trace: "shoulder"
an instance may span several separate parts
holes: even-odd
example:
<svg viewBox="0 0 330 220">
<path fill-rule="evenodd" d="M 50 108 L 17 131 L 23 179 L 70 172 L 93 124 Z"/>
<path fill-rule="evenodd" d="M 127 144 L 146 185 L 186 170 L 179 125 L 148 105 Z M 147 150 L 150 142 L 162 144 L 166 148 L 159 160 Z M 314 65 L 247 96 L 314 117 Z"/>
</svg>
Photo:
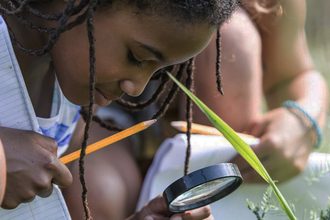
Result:
<svg viewBox="0 0 330 220">
<path fill-rule="evenodd" d="M 298 27 L 302 27 L 305 21 L 306 11 L 305 0 L 245 0 L 241 0 L 243 8 L 248 12 L 251 17 L 255 22 L 261 32 L 273 32 L 271 31 L 286 26 Z"/>
</svg>

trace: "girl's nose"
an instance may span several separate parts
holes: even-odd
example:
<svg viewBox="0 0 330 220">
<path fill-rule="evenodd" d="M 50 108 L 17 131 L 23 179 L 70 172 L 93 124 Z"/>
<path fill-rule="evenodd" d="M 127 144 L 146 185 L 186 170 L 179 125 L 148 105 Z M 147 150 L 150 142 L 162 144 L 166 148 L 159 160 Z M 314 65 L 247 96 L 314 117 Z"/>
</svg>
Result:
<svg viewBox="0 0 330 220">
<path fill-rule="evenodd" d="M 139 79 L 135 79 L 135 81 L 129 79 L 121 80 L 120 83 L 120 88 L 126 93 L 131 96 L 138 96 L 142 93 L 146 86 L 149 81 L 151 74 L 150 77 L 142 77 Z"/>
</svg>

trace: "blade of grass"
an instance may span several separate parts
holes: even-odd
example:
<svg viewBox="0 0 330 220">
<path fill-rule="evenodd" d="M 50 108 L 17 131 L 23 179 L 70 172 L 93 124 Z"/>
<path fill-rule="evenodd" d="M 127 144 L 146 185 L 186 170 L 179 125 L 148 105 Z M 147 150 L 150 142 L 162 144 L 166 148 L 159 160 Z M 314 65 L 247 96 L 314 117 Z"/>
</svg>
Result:
<svg viewBox="0 0 330 220">
<path fill-rule="evenodd" d="M 172 80 L 189 96 L 202 111 L 206 115 L 210 121 L 223 135 L 232 145 L 241 156 L 260 174 L 260 176 L 264 178 L 266 182 L 268 182 L 272 188 L 282 207 L 286 213 L 288 217 L 292 220 L 297 220 L 287 202 L 277 187 L 265 168 L 249 145 L 242 140 L 230 126 L 229 126 L 219 117 L 202 102 L 195 96 L 183 85 L 174 77 L 168 72 L 167 73 Z"/>
</svg>

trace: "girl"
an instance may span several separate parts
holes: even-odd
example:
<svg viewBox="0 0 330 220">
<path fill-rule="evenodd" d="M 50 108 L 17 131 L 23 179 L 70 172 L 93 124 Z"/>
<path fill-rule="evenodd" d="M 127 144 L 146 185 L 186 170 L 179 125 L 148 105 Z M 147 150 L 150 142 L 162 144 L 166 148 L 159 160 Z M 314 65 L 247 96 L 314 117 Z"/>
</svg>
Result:
<svg viewBox="0 0 330 220">
<path fill-rule="evenodd" d="M 195 81 L 196 95 L 238 132 L 247 132 L 261 138 L 261 143 L 253 148 L 273 178 L 282 183 L 301 173 L 306 168 L 308 156 L 320 142 L 312 123 L 297 108 L 280 106 L 287 100 L 293 100 L 307 112 L 317 123 L 320 128 L 324 127 L 327 109 L 328 91 L 325 81 L 321 74 L 316 71 L 308 49 L 305 34 L 306 5 L 305 0 L 292 0 L 288 1 L 270 0 L 242 0 L 242 8 L 237 10 L 229 22 L 222 26 L 221 33 L 222 39 L 221 66 L 225 95 L 220 97 L 214 82 L 216 55 L 216 36 L 212 41 L 195 59 Z M 106 216 L 112 216 L 115 220 L 120 211 L 125 212 L 129 206 L 134 207 L 138 195 L 141 178 L 132 175 L 135 171 L 131 153 L 128 145 L 133 144 L 126 141 L 112 146 L 90 156 L 87 161 L 93 167 L 97 167 L 97 175 L 93 169 L 85 174 L 92 180 L 107 174 L 118 181 L 112 183 L 109 194 L 116 195 L 119 191 L 129 193 L 130 199 L 118 200 L 95 192 L 102 191 L 100 186 L 95 187 L 95 191 L 89 194 L 94 205 L 93 209 L 101 210 L 98 219 L 106 219 Z M 164 138 L 174 136 L 176 131 L 168 125 L 170 121 L 181 120 L 185 119 L 186 109 L 185 96 L 181 96 L 163 118 L 162 130 L 150 129 L 142 133 L 141 143 L 142 147 L 149 147 L 139 159 L 150 162 L 152 158 L 152 153 Z M 238 156 L 231 161 L 239 166 L 245 183 L 264 183 L 263 179 L 250 167 L 242 157 Z M 194 106 L 194 122 L 204 124 L 209 121 L 198 107 Z M 70 190 L 68 204 L 73 214 L 81 212 L 74 198 L 74 190 Z M 269 112 L 262 112 L 262 106 L 263 96 L 267 102 Z M 139 120 L 146 119 L 149 112 L 143 111 Z M 126 203 L 126 209 L 118 209 L 118 202 Z M 112 157 L 112 160 L 99 160 L 100 157 Z M 111 118 L 110 113 L 102 114 L 106 117 Z M 109 206 L 102 206 L 106 202 Z M 95 131 L 99 135 L 105 135 Z"/>
<path fill-rule="evenodd" d="M 230 15 L 236 4 L 231 0 L 204 1 L 200 0 L 186 1 L 131 1 L 123 0 L 117 1 L 75 0 L 35 1 L 1 1 L 0 9 L 2 17 L 5 21 L 14 46 L 15 56 L 10 59 L 17 60 L 42 131 L 48 137 L 29 131 L 0 127 L 0 138 L 3 144 L 7 163 L 7 182 L 5 195 L 2 204 L 3 208 L 13 209 L 23 202 L 31 201 L 35 196 L 48 197 L 52 191 L 52 183 L 65 187 L 72 183 L 71 171 L 57 159 L 67 150 L 70 139 L 73 147 L 83 139 L 80 167 L 81 179 L 83 186 L 83 199 L 86 218 L 90 218 L 86 195 L 87 190 L 84 178 L 84 151 L 86 146 L 94 101 L 97 105 L 104 106 L 117 99 L 125 93 L 134 97 L 141 93 L 154 72 L 164 67 L 184 62 L 199 53 L 210 41 L 214 32 Z M 149 203 L 145 208 L 131 216 L 130 219 L 167 219 L 162 217 L 167 212 L 163 199 L 159 197 Z M 190 212 L 175 215 L 171 218 L 204 219 L 210 215 L 209 208 L 203 208 Z M 82 123 L 77 121 L 75 116 L 79 106 L 88 106 L 85 131 L 81 129 Z"/>
</svg>

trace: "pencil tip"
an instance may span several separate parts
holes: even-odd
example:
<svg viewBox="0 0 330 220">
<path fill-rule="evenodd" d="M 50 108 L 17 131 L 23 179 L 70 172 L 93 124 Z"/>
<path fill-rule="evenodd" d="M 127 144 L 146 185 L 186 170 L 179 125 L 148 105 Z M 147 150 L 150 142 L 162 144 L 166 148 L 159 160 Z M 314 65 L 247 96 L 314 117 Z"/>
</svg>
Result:
<svg viewBox="0 0 330 220">
<path fill-rule="evenodd" d="M 158 120 L 156 119 L 152 119 L 144 122 L 147 127 L 151 126 L 153 124 Z"/>
</svg>

